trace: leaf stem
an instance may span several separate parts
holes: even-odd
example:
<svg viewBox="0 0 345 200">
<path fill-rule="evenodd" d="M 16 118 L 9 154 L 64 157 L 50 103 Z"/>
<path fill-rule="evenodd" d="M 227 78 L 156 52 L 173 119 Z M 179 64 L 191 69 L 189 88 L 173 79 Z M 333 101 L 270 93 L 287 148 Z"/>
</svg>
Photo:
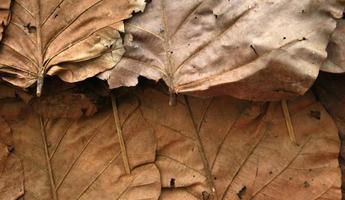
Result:
<svg viewBox="0 0 345 200">
<path fill-rule="evenodd" d="M 121 154 L 125 170 L 127 174 L 131 174 L 131 170 L 130 168 L 129 161 L 126 148 L 125 142 L 123 137 L 122 128 L 120 122 L 116 98 L 114 94 L 112 93 L 111 92 L 111 97 L 113 112 L 116 128 L 119 142 L 121 150 Z"/>
<path fill-rule="evenodd" d="M 297 143 L 295 134 L 291 119 L 289 111 L 287 102 L 286 100 L 282 100 L 281 103 L 282 108 L 286 124 L 288 131 L 288 135 L 289 133 L 290 140 L 293 144 L 298 145 L 298 143 Z"/>
<path fill-rule="evenodd" d="M 175 106 L 176 104 L 176 100 L 177 102 L 176 97 L 177 96 L 176 93 L 173 92 L 172 89 L 169 88 L 169 106 Z"/>
<path fill-rule="evenodd" d="M 43 116 L 39 116 L 40 122 L 41 133 L 42 141 L 44 146 L 46 162 L 47 165 L 49 178 L 51 187 L 52 197 L 53 200 L 58 200 L 58 199 L 55 182 L 53 173 L 51 165 L 49 153 L 47 144 L 46 135 L 45 127 L 43 118 L 41 117 Z"/>
<path fill-rule="evenodd" d="M 43 61 L 43 53 L 41 29 L 41 7 L 40 0 L 36 0 L 37 11 L 36 14 L 36 36 L 38 52 L 38 64 L 39 64 L 38 68 L 39 72 L 38 70 L 37 85 L 36 94 L 38 97 L 41 96 L 42 92 L 45 71 Z"/>
<path fill-rule="evenodd" d="M 188 110 L 188 112 L 192 121 L 193 125 L 195 131 L 194 132 L 197 139 L 197 144 L 200 154 L 203 164 L 206 175 L 208 185 L 211 190 L 213 198 L 213 199 L 217 199 L 217 196 L 215 186 L 213 179 L 213 177 L 210 166 L 208 160 L 206 156 L 205 150 L 202 143 L 201 138 L 199 134 L 199 130 L 195 122 L 192 112 L 190 104 L 187 97 L 185 96 L 184 95 L 185 100 Z"/>
</svg>

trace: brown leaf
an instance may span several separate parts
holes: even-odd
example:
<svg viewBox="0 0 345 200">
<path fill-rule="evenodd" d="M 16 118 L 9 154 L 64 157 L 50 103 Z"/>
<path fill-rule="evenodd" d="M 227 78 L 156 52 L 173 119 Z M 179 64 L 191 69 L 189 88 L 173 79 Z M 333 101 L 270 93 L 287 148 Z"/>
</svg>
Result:
<svg viewBox="0 0 345 200">
<path fill-rule="evenodd" d="M 0 116 L 0 199 L 7 200 L 15 200 L 24 194 L 24 182 L 23 169 L 22 165 L 20 161 L 14 154 L 9 151 L 13 151 L 13 144 L 11 132 L 10 128 L 6 122 Z"/>
<path fill-rule="evenodd" d="M 129 165 L 132 171 L 130 175 L 126 175 L 121 157 L 119 141 L 117 135 L 112 110 L 108 109 L 89 118 L 83 118 L 79 120 L 62 119 L 52 120 L 45 120 L 37 115 L 29 112 L 11 124 L 16 150 L 15 154 L 23 160 L 25 179 L 25 199 L 59 200 L 80 199 L 86 200 L 103 199 L 126 199 L 130 200 L 143 199 L 158 199 L 160 192 L 160 174 L 154 163 L 156 146 L 152 129 L 147 126 L 138 108 L 138 101 L 134 98 L 127 98 L 120 101 L 119 106 L 120 126 L 126 143 Z"/>
<path fill-rule="evenodd" d="M 339 158 L 343 174 L 345 174 L 345 88 L 343 87 L 345 83 L 345 77 L 344 75 L 321 73 L 314 87 L 314 89 L 321 102 L 322 102 L 333 117 L 338 127 L 340 136 L 342 142 L 341 147 L 340 158 Z M 342 177 L 343 189 L 343 195 L 345 198 L 345 176 Z"/>
<path fill-rule="evenodd" d="M 2 42 L 2 47 L 0 51 L 0 72 L 3 73 L 3 79 L 16 85 L 22 87 L 28 87 L 37 82 L 37 94 L 40 95 L 43 84 L 44 75 L 57 75 L 63 80 L 69 82 L 74 82 L 83 80 L 113 67 L 121 57 L 124 52 L 122 45 L 122 39 L 118 31 L 123 31 L 123 20 L 131 17 L 132 12 L 143 11 L 145 4 L 145 0 L 91 0 L 79 1 L 75 0 L 69 1 L 43 0 L 17 0 L 13 2 L 12 13 L 12 20 L 6 31 L 6 37 Z"/>
<path fill-rule="evenodd" d="M 10 98 L 14 98 L 18 97 L 22 100 L 27 103 L 32 99 L 32 95 L 18 88 L 8 84 L 3 83 L 5 82 L 0 82 L 0 99 Z"/>
<path fill-rule="evenodd" d="M 145 13 L 135 17 L 126 24 L 126 32 L 132 35 L 127 37 L 127 44 L 132 44 L 126 50 L 125 56 L 113 69 L 102 74 L 98 77 L 108 80 L 110 87 L 115 88 L 122 86 L 133 86 L 137 84 L 139 75 L 155 80 L 163 79 L 173 93 L 193 93 L 197 95 L 209 96 L 223 94 L 231 95 L 240 98 L 255 100 L 274 100 L 304 94 L 317 77 L 319 69 L 326 56 L 326 48 L 329 36 L 337 25 L 334 19 L 342 16 L 343 6 L 336 0 L 292 0 L 267 1 L 239 0 L 232 1 L 224 0 L 180 0 L 176 1 L 162 0 L 156 0 L 147 6 Z"/>
<path fill-rule="evenodd" d="M 337 73 L 344 73 L 345 71 L 345 58 L 344 54 L 345 50 L 345 20 L 343 19 L 338 21 L 336 30 L 333 33 L 327 48 L 328 56 L 327 60 L 323 66 L 322 66 L 321 70 L 328 72 Z"/>
<path fill-rule="evenodd" d="M 13 120 L 17 118 L 25 109 L 27 107 L 26 103 L 27 103 L 32 99 L 31 95 L 11 85 L 0 82 L 0 117 Z"/>
<path fill-rule="evenodd" d="M 340 184 L 340 172 L 337 158 L 339 151 L 339 141 L 335 124 L 320 104 L 315 101 L 314 97 L 310 94 L 296 100 L 288 102 L 288 106 L 298 146 L 290 141 L 284 116 L 280 104 L 273 103 L 268 107 L 261 104 L 255 104 L 250 106 L 248 102 L 241 101 L 226 97 L 220 97 L 203 100 L 193 98 L 177 99 L 177 104 L 174 108 L 167 105 L 168 96 L 156 90 L 148 89 L 138 94 L 141 101 L 141 109 L 146 120 L 154 127 L 158 143 L 157 158 L 156 162 L 160 170 L 163 190 L 161 199 L 182 199 L 186 200 L 209 199 L 258 199 L 262 200 L 275 199 L 279 200 L 284 199 L 295 200 L 310 199 L 341 199 Z M 320 119 L 316 119 L 310 115 L 311 111 L 320 112 Z"/>
<path fill-rule="evenodd" d="M 84 116 L 89 117 L 93 115 L 97 112 L 97 108 L 95 104 L 84 94 L 80 93 L 74 93 L 70 91 L 65 92 L 60 94 L 52 95 L 34 99 L 31 103 L 33 109 L 41 115 L 45 117 L 50 119 L 63 118 L 78 119 Z"/>
<path fill-rule="evenodd" d="M 3 34 L 5 28 L 8 24 L 10 20 L 10 10 L 11 0 L 2 0 L 0 3 L 0 41 L 2 40 Z"/>
</svg>

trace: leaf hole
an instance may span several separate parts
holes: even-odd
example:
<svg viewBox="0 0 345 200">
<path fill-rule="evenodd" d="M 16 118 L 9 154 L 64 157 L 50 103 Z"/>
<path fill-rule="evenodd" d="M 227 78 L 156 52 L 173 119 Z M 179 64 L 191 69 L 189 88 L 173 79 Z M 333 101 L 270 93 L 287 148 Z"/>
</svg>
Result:
<svg viewBox="0 0 345 200">
<path fill-rule="evenodd" d="M 170 183 L 170 187 L 173 188 L 175 187 L 175 181 L 177 181 L 173 178 L 171 178 Z"/>
<path fill-rule="evenodd" d="M 305 181 L 304 184 L 304 188 L 309 188 L 310 186 L 309 182 L 307 181 Z"/>
<path fill-rule="evenodd" d="M 247 187 L 245 186 L 243 186 L 241 190 L 237 193 L 237 197 L 238 195 L 239 199 L 243 199 L 243 197 L 245 194 L 247 190 Z"/>
<path fill-rule="evenodd" d="M 24 25 L 24 28 L 27 29 L 28 32 L 31 33 L 36 33 L 37 29 L 36 26 L 32 26 L 31 23 L 26 24 L 28 25 Z"/>
<path fill-rule="evenodd" d="M 313 119 L 314 118 L 318 120 L 321 120 L 321 112 L 319 111 L 312 111 L 314 110 L 310 111 L 310 115 Z"/>
</svg>

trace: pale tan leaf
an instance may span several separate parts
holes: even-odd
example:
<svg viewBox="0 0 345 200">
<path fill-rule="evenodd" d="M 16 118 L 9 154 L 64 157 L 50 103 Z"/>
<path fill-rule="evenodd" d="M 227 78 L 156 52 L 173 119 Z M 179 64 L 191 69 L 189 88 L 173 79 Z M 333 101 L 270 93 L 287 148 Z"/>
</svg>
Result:
<svg viewBox="0 0 345 200">
<path fill-rule="evenodd" d="M 193 98 L 178 98 L 176 107 L 169 107 L 167 103 L 169 96 L 153 89 L 147 89 L 138 93 L 141 103 L 141 109 L 145 118 L 154 128 L 158 142 L 157 157 L 156 162 L 160 170 L 163 190 L 161 200 L 169 200 L 182 199 L 187 200 L 208 199 L 229 200 L 244 199 L 275 200 L 328 199 L 341 200 L 341 176 L 338 162 L 339 144 L 338 131 L 332 119 L 310 93 L 296 100 L 288 102 L 288 107 L 298 146 L 290 140 L 282 109 L 280 103 L 262 104 L 252 104 L 227 97 L 220 97 L 202 100 Z M 315 118 L 311 113 L 319 113 L 321 118 Z"/>
<path fill-rule="evenodd" d="M 110 87 L 115 88 L 122 86 L 133 86 L 137 84 L 139 75 L 156 80 L 163 79 L 173 93 L 191 93 L 198 95 L 207 96 L 225 94 L 252 100 L 274 100 L 304 94 L 317 77 L 321 65 L 326 57 L 326 48 L 329 37 L 336 25 L 335 18 L 342 17 L 343 5 L 337 0 L 280 0 L 272 1 L 250 0 L 155 0 L 147 6 L 145 13 L 135 17 L 126 23 L 126 32 L 132 35 L 127 37 L 127 43 L 132 45 L 127 47 L 125 56 L 113 69 L 102 74 L 98 77 L 108 80 Z"/>
<path fill-rule="evenodd" d="M 15 200 L 24 194 L 24 182 L 23 167 L 21 161 L 10 151 L 13 151 L 13 144 L 11 132 L 10 128 L 0 115 L 0 199 L 5 200 Z"/>
<path fill-rule="evenodd" d="M 344 73 L 345 71 L 345 58 L 344 54 L 345 50 L 345 20 L 343 19 L 342 19 L 338 21 L 336 30 L 334 32 L 331 37 L 330 41 L 327 48 L 328 55 L 327 59 L 325 63 L 321 68 L 323 71 L 335 73 Z"/>
<path fill-rule="evenodd" d="M 85 200 L 103 199 L 101 200 L 120 199 L 136 200 L 143 199 L 158 199 L 160 192 L 160 174 L 154 162 L 155 158 L 156 143 L 152 129 L 148 127 L 139 110 L 139 101 L 134 98 L 119 99 L 119 114 L 121 126 L 127 150 L 131 174 L 126 176 L 121 156 L 120 148 L 116 131 L 112 110 L 106 109 L 89 118 L 82 118 L 78 120 L 64 119 L 51 120 L 40 117 L 32 112 L 28 112 L 11 124 L 16 149 L 15 154 L 23 160 L 25 180 L 25 200 L 37 199 L 42 200 L 74 200 L 78 199 Z"/>
<path fill-rule="evenodd" d="M 43 85 L 43 80 L 45 75 L 58 75 L 63 81 L 72 82 L 80 81 L 93 76 L 110 68 L 118 62 L 124 52 L 122 45 L 122 39 L 118 31 L 123 31 L 123 20 L 131 17 L 132 12 L 143 11 L 145 4 L 145 0 L 119 0 L 115 1 L 111 0 L 83 0 L 85 1 L 73 0 L 68 1 L 60 0 L 18 0 L 13 1 L 11 22 L 6 29 L 6 37 L 2 42 L 2 47 L 0 51 L 0 72 L 5 80 L 21 87 L 28 87 L 37 82 L 37 92 L 39 96 Z"/>
<path fill-rule="evenodd" d="M 10 18 L 10 10 L 11 0 L 2 0 L 0 3 L 0 42 L 2 39 L 5 27 L 8 25 Z"/>
</svg>

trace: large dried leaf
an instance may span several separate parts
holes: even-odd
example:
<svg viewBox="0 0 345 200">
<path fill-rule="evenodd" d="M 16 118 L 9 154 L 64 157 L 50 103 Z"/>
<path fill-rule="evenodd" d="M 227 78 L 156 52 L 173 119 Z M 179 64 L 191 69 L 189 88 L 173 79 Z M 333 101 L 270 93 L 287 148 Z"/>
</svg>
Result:
<svg viewBox="0 0 345 200">
<path fill-rule="evenodd" d="M 327 60 L 321 69 L 324 71 L 328 72 L 337 73 L 344 73 L 345 71 L 345 53 L 344 55 L 345 49 L 345 20 L 343 19 L 338 22 L 336 30 L 333 33 L 327 48 L 328 56 Z"/>
<path fill-rule="evenodd" d="M 0 115 L 0 199 L 5 200 L 15 200 L 21 196 L 24 192 L 24 184 L 23 167 L 19 159 L 11 152 L 13 149 L 13 142 L 10 128 L 3 118 Z"/>
<path fill-rule="evenodd" d="M 205 95 L 226 94 L 241 98 L 260 100 L 274 100 L 304 94 L 316 78 L 320 67 L 326 56 L 326 48 L 329 36 L 336 26 L 336 22 L 333 18 L 338 18 L 342 16 L 342 5 L 336 0 L 292 0 L 264 1 L 254 0 L 179 0 L 175 1 L 165 0 L 156 0 L 147 6 L 145 13 L 135 17 L 127 23 L 126 30 L 133 38 L 127 37 L 131 46 L 127 48 L 125 56 L 112 70 L 100 75 L 100 78 L 108 80 L 110 87 L 115 88 L 122 86 L 133 86 L 137 84 L 137 77 L 141 75 L 155 80 L 164 79 L 172 92 L 179 93 L 202 91 L 209 89 L 206 93 L 197 93 L 197 95 Z"/>
<path fill-rule="evenodd" d="M 82 1 L 76 0 L 67 1 L 47 0 L 17 0 L 13 2 L 12 13 L 12 19 L 6 30 L 6 37 L 2 42 L 2 47 L 0 51 L 0 73 L 5 73 L 3 79 L 21 87 L 28 87 L 37 81 L 37 92 L 40 96 L 43 79 L 46 74 L 53 75 L 57 75 L 65 81 L 70 82 L 80 81 L 93 76 L 114 66 L 118 61 L 124 52 L 122 45 L 122 40 L 118 31 L 123 31 L 123 24 L 122 20 L 129 18 L 133 12 L 142 11 L 145 5 L 145 0 L 86 0 Z"/>
<path fill-rule="evenodd" d="M 160 174 L 154 163 L 156 146 L 152 129 L 147 126 L 138 108 L 139 104 L 136 99 L 130 98 L 120 102 L 119 111 L 121 129 L 126 143 L 129 165 L 132 171 L 130 175 L 126 175 L 124 166 L 121 158 L 119 141 L 117 135 L 112 110 L 108 109 L 91 117 L 78 120 L 63 119 L 45 120 L 35 114 L 28 112 L 10 125 L 13 130 L 15 149 L 15 154 L 23 160 L 25 180 L 25 200 L 36 199 L 44 200 L 95 199 L 126 199 L 130 200 L 143 199 L 158 199 L 160 192 Z"/>
<path fill-rule="evenodd" d="M 155 90 L 149 89 L 140 93 L 141 109 L 145 118 L 154 128 L 158 141 L 157 164 L 160 170 L 163 190 L 161 199 L 182 199 L 186 200 L 207 199 L 212 199 L 212 187 L 216 189 L 214 193 L 218 198 L 213 199 L 254 199 L 271 200 L 294 199 L 299 200 L 328 199 L 341 200 L 340 181 L 341 176 L 338 162 L 339 144 L 337 129 L 331 118 L 319 103 L 317 103 L 311 94 L 294 101 L 288 103 L 291 118 L 297 140 L 298 146 L 290 141 L 284 116 L 280 104 L 272 104 L 267 108 L 262 105 L 248 105 L 248 103 L 224 97 L 203 100 L 191 98 L 178 100 L 176 107 L 169 107 L 166 103 L 169 96 Z M 319 117 L 314 117 L 317 112 Z"/>
<path fill-rule="evenodd" d="M 10 10 L 11 0 L 2 0 L 0 3 L 0 41 L 2 40 L 3 34 L 5 28 L 8 24 L 10 19 Z"/>
</svg>

